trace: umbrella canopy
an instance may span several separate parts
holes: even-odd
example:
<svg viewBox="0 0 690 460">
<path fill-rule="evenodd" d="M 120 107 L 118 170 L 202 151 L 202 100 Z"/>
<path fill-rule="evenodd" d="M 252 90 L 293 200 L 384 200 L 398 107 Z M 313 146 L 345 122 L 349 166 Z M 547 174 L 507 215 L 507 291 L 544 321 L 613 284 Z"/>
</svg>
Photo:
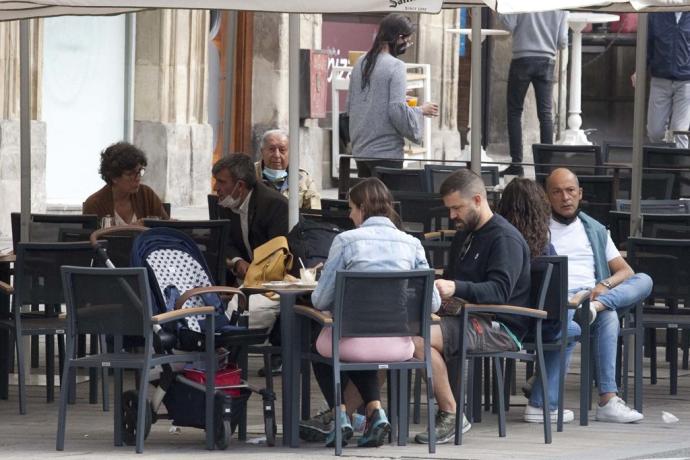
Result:
<svg viewBox="0 0 690 460">
<path fill-rule="evenodd" d="M 572 10 L 581 9 L 590 11 L 613 12 L 619 13 L 642 12 L 685 11 L 690 11 L 690 0 L 529 0 L 484 0 L 486 5 L 500 13 L 519 13 L 558 10 Z M 465 6 L 462 0 L 445 0 L 442 8 L 454 8 Z"/>
</svg>

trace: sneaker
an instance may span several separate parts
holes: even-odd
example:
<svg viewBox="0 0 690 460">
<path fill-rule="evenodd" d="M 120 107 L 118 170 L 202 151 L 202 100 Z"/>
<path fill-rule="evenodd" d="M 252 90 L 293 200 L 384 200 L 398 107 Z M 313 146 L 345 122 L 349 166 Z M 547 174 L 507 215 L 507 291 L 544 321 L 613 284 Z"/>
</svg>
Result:
<svg viewBox="0 0 690 460">
<path fill-rule="evenodd" d="M 282 372 L 282 357 L 278 355 L 279 356 L 271 356 L 271 374 L 275 376 L 276 375 L 280 375 Z M 266 371 L 264 367 L 263 367 L 258 370 L 258 377 L 265 377 Z"/>
<path fill-rule="evenodd" d="M 500 172 L 499 171 L 499 176 L 502 177 L 509 175 L 520 176 L 520 177 L 524 176 L 524 170 L 521 164 L 512 164 Z"/>
<path fill-rule="evenodd" d="M 633 409 L 628 407 L 625 402 L 619 396 L 614 396 L 603 406 L 597 406 L 596 413 L 596 421 L 619 423 L 630 423 L 637 422 L 643 419 L 644 415 Z"/>
<path fill-rule="evenodd" d="M 524 396 L 525 396 L 528 400 L 531 396 L 533 385 L 536 380 L 536 375 L 533 375 L 533 376 L 529 378 L 521 388 Z"/>
<path fill-rule="evenodd" d="M 455 437 L 455 415 L 456 414 L 439 410 L 436 415 L 435 420 L 435 424 L 436 440 L 437 444 L 444 444 L 453 441 Z M 428 428 L 427 430 L 415 436 L 415 442 L 421 444 L 429 444 Z M 471 425 L 463 413 L 463 419 L 462 434 L 466 433 L 471 429 Z"/>
<path fill-rule="evenodd" d="M 524 412 L 523 417 L 523 421 L 530 423 L 544 423 L 543 414 L 542 408 L 527 405 Z M 571 423 L 574 419 L 574 415 L 573 411 L 568 409 L 564 409 L 563 414 L 563 423 Z M 550 410 L 550 417 L 551 423 L 557 423 L 558 415 L 558 410 Z"/>
<path fill-rule="evenodd" d="M 299 438 L 307 442 L 324 442 L 329 433 L 332 431 L 334 426 L 333 413 L 329 408 L 319 413 L 310 419 L 309 420 L 301 421 L 299 425 Z"/>
<path fill-rule="evenodd" d="M 358 447 L 380 447 L 385 441 L 386 436 L 391 432 L 391 426 L 383 409 L 379 408 L 374 410 L 371 416 L 367 417 L 365 430 L 362 436 L 358 440 Z"/>
<path fill-rule="evenodd" d="M 342 447 L 346 446 L 348 441 L 352 438 L 354 432 L 349 418 L 346 411 L 341 411 L 340 415 L 342 438 Z M 326 437 L 326 447 L 335 447 L 335 440 L 336 436 L 335 429 L 335 424 L 333 421 L 333 427 Z"/>
<path fill-rule="evenodd" d="M 597 312 L 594 306 L 590 303 L 589 306 L 589 323 L 587 323 L 591 325 L 595 320 L 597 315 Z M 582 305 L 580 305 L 576 310 L 574 314 L 574 318 L 573 318 L 579 325 L 581 322 L 580 317 L 584 314 Z"/>
</svg>

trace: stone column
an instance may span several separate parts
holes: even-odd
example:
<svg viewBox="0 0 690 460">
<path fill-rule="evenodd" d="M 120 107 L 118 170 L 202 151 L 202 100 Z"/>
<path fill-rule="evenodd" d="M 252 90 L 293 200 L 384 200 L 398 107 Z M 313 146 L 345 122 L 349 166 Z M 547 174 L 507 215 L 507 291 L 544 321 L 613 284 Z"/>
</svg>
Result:
<svg viewBox="0 0 690 460">
<path fill-rule="evenodd" d="M 20 106 L 19 95 L 20 83 L 19 41 L 19 21 L 0 22 L 0 71 L 4 77 L 0 89 L 0 198 L 0 238 L 10 238 L 11 234 L 9 214 L 20 210 L 20 130 L 19 126 Z M 45 179 L 46 161 L 46 150 L 45 146 L 46 132 L 45 124 L 39 121 L 31 121 L 32 187 L 32 212 L 44 212 L 46 203 L 46 183 Z M 40 104 L 41 98 L 40 87 L 42 63 L 42 20 L 31 20 L 30 52 L 31 100 L 31 120 L 37 120 L 40 115 Z"/>
<path fill-rule="evenodd" d="M 431 121 L 433 133 L 431 150 L 429 158 L 442 160 L 446 159 L 453 160 L 459 158 L 461 147 L 461 143 L 457 117 L 458 107 L 459 55 L 458 36 L 447 33 L 446 29 L 457 27 L 459 10 L 445 10 L 437 15 L 419 14 L 419 26 L 416 34 L 418 43 L 418 53 L 416 62 L 431 64 L 431 79 L 432 101 L 439 104 L 439 116 Z"/>
<path fill-rule="evenodd" d="M 206 204 L 206 196 L 210 191 L 210 175 L 212 156 L 212 128 L 207 122 L 207 48 L 209 17 L 207 10 L 154 10 L 137 13 L 136 64 L 135 71 L 134 142 L 148 154 L 149 166 L 144 182 L 152 186 L 162 199 L 178 206 L 200 206 Z"/>
</svg>

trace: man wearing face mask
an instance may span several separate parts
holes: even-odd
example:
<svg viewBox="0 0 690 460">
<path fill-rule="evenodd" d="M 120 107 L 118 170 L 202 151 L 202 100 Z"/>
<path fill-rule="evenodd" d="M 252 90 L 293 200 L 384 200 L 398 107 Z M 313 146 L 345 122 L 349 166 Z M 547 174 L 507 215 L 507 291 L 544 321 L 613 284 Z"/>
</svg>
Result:
<svg viewBox="0 0 690 460">
<path fill-rule="evenodd" d="M 644 415 L 626 406 L 625 401 L 618 397 L 615 377 L 617 346 L 620 323 L 618 313 L 645 299 L 652 290 L 652 279 L 644 273 L 635 274 L 616 248 L 606 228 L 600 223 L 579 209 L 582 193 L 577 176 L 567 168 L 557 168 L 546 179 L 546 190 L 552 210 L 552 218 L 550 223 L 551 241 L 557 254 L 568 256 L 568 290 L 570 296 L 584 289 L 591 290 L 589 311 L 577 310 L 576 315 L 588 314 L 592 335 L 597 345 L 593 351 L 599 391 L 599 402 L 596 409 L 596 420 L 606 422 L 627 423 L 640 421 Z M 550 386 L 551 408 L 557 403 L 557 389 Z M 547 368 L 547 376 L 559 370 Z M 542 394 L 533 387 L 532 391 L 535 396 Z M 541 406 L 542 400 L 536 404 L 531 400 L 530 405 Z M 569 346 L 567 362 L 573 350 Z M 555 359 L 552 363 L 557 366 Z"/>
<path fill-rule="evenodd" d="M 289 193 L 288 184 L 289 150 L 289 141 L 287 132 L 279 129 L 265 131 L 262 137 L 260 146 L 261 160 L 255 163 L 256 175 L 265 185 L 276 190 L 287 198 Z M 313 180 L 305 170 L 299 168 L 299 209 L 320 209 L 320 195 Z"/>
<path fill-rule="evenodd" d="M 248 155 L 240 153 L 225 155 L 214 164 L 212 171 L 220 206 L 230 209 L 233 213 L 231 217 L 230 242 L 228 248 L 228 257 L 230 267 L 237 278 L 243 279 L 252 258 L 253 250 L 276 236 L 285 236 L 288 232 L 288 201 L 280 194 L 257 181 L 254 165 Z"/>
<path fill-rule="evenodd" d="M 349 114 L 349 130 L 352 146 L 352 153 L 357 163 L 359 177 L 370 177 L 374 166 L 402 167 L 404 139 L 420 144 L 423 136 L 423 116 L 432 117 L 438 115 L 438 104 L 428 102 L 419 107 L 409 107 L 406 102 L 406 64 L 397 57 L 403 54 L 412 43 L 411 37 L 415 27 L 408 17 L 397 13 L 392 13 L 383 18 L 371 49 L 355 63 L 351 75 L 346 107 Z"/>
</svg>

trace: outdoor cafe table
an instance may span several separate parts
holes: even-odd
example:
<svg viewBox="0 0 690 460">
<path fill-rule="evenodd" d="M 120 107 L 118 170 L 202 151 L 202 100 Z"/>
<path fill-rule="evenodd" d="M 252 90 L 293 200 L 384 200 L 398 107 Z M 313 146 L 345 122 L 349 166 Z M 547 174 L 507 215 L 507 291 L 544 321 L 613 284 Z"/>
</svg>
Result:
<svg viewBox="0 0 690 460">
<path fill-rule="evenodd" d="M 261 294 L 268 292 L 276 292 L 280 297 L 280 311 L 282 370 L 282 400 L 283 422 L 283 446 L 299 447 L 298 429 L 299 425 L 299 398 L 300 388 L 299 384 L 300 366 L 300 346 L 301 342 L 300 323 L 296 318 L 293 308 L 298 296 L 311 293 L 314 288 L 296 287 L 243 287 L 242 290 L 246 295 Z M 303 397 L 309 398 L 309 394 Z"/>
</svg>

